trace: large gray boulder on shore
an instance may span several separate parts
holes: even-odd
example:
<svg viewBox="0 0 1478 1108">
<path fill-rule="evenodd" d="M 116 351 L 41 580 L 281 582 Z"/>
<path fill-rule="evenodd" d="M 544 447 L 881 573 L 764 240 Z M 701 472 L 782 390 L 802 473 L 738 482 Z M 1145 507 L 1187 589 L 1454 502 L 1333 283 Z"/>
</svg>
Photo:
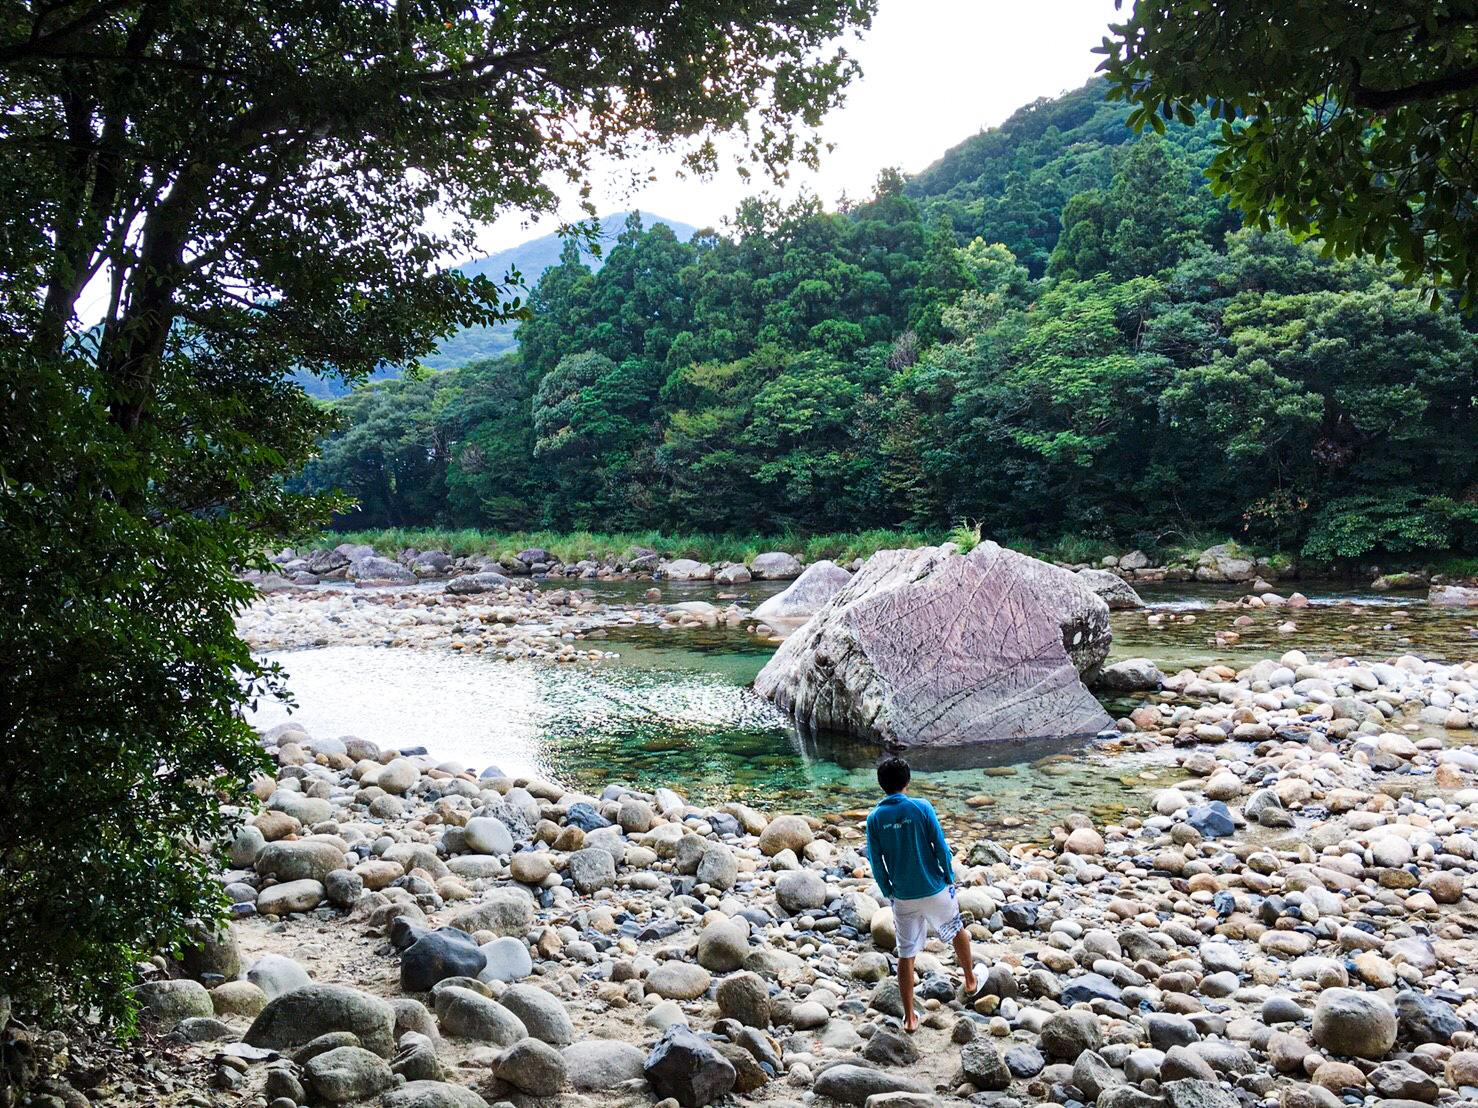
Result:
<svg viewBox="0 0 1478 1108">
<path fill-rule="evenodd" d="M 1453 585 L 1431 587 L 1429 594 L 1429 604 L 1440 607 L 1478 607 L 1478 589 Z"/>
<path fill-rule="evenodd" d="M 802 727 L 902 745 L 960 745 L 996 739 L 1022 739 L 1094 734 L 1113 723 L 1084 685 L 1081 676 L 1094 674 L 1107 655 L 1111 639 L 1107 605 L 1070 572 L 985 541 L 963 556 L 953 545 L 878 552 L 803 628 L 786 640 L 755 680 L 755 690 L 795 716 Z"/>
<path fill-rule="evenodd" d="M 1077 575 L 1081 582 L 1106 602 L 1111 610 L 1130 610 L 1144 608 L 1144 603 L 1136 591 L 1123 579 L 1107 571 L 1092 569 L 1077 570 Z"/>
<path fill-rule="evenodd" d="M 352 1031 L 363 1047 L 387 1059 L 395 1050 L 395 1014 L 391 1006 L 382 999 L 349 987 L 332 984 L 311 984 L 278 996 L 268 1003 L 245 1034 L 244 1041 L 249 1045 L 278 1050 L 291 1050 L 329 1032 Z"/>
<path fill-rule="evenodd" d="M 789 587 L 761 603 L 753 612 L 756 619 L 781 621 L 796 621 L 809 619 L 851 580 L 851 574 L 830 560 L 820 560 L 807 567 Z"/>
<path fill-rule="evenodd" d="M 413 572 L 398 562 L 388 558 L 371 555 L 352 561 L 347 570 L 348 580 L 360 582 L 414 583 L 417 579 Z"/>
</svg>

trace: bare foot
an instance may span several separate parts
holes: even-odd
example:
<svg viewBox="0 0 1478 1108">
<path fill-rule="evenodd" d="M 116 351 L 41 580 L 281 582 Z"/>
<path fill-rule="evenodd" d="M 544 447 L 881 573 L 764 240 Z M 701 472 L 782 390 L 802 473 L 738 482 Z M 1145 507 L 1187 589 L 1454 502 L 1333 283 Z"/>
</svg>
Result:
<svg viewBox="0 0 1478 1108">
<path fill-rule="evenodd" d="M 972 975 L 965 977 L 964 986 L 964 991 L 967 997 L 972 997 L 976 992 L 979 987 L 978 980 Z"/>
<path fill-rule="evenodd" d="M 919 1026 L 919 1019 L 917 1013 L 915 1012 L 903 1020 L 903 1032 L 910 1034 L 916 1032 Z"/>
</svg>

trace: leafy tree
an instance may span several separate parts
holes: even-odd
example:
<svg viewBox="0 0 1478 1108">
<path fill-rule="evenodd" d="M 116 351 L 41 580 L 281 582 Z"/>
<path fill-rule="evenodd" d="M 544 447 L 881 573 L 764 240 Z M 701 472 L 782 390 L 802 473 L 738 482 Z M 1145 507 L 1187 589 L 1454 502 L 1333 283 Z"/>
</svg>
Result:
<svg viewBox="0 0 1478 1108">
<path fill-rule="evenodd" d="M 534 441 L 530 391 L 517 356 L 476 361 L 446 375 L 436 409 L 448 443 L 447 501 L 444 513 L 448 521 L 466 521 L 478 526 L 507 531 L 524 529 L 541 523 L 535 507 L 540 482 L 530 468 Z"/>
<path fill-rule="evenodd" d="M 302 479 L 307 486 L 338 489 L 354 498 L 354 508 L 342 518 L 351 527 L 401 527 L 430 525 L 441 521 L 437 508 L 445 499 L 449 446 L 433 406 L 441 380 L 421 374 L 365 385 L 330 406 L 345 426 L 345 433 L 325 441 L 320 456 L 308 464 Z"/>
<path fill-rule="evenodd" d="M 1206 238 L 1207 228 L 1197 220 L 1195 196 L 1189 185 L 1190 169 L 1186 156 L 1168 143 L 1154 138 L 1115 151 L 1113 180 L 1106 191 L 1093 189 L 1074 195 L 1063 208 L 1062 233 L 1048 266 L 1049 275 L 1086 279 L 1106 270 L 1122 281 L 1137 275 L 1153 274 L 1174 266 Z"/>
<path fill-rule="evenodd" d="M 220 800 L 238 800 L 259 751 L 236 711 L 266 679 L 233 636 L 231 618 L 250 594 L 233 576 L 271 536 L 302 531 L 321 508 L 288 493 L 275 474 L 300 468 L 327 424 L 290 375 L 365 376 L 383 364 L 410 365 L 458 326 L 498 323 L 523 312 L 503 283 L 437 270 L 438 259 L 467 252 L 475 225 L 511 208 L 552 210 L 555 179 L 582 179 L 596 157 L 677 148 L 693 170 L 714 165 L 717 134 L 739 133 L 753 165 L 772 173 L 816 155 L 815 127 L 855 70 L 836 36 L 870 21 L 872 0 L 787 4 L 764 0 L 710 0 L 660 7 L 533 1 L 496 5 L 316 0 L 297 5 L 80 0 L 62 5 L 10 0 L 0 21 L 0 191 L 7 216 L 0 240 L 0 356 L 7 370 L 0 463 L 0 561 L 7 618 L 0 630 L 5 829 L 0 834 L 0 988 L 26 1009 L 65 1000 L 124 1016 L 134 956 L 183 937 L 187 915 L 213 916 L 222 905 L 198 855 L 221 840 Z M 406 420 L 392 419 L 385 433 L 404 437 Z"/>
<path fill-rule="evenodd" d="M 969 140 L 915 180 L 884 172 L 871 197 L 828 213 L 814 200 L 748 199 L 724 227 L 679 242 L 663 228 L 627 227 L 602 270 L 591 274 L 571 255 L 533 290 L 534 317 L 523 325 L 526 397 L 538 387 L 538 404 L 486 409 L 445 430 L 454 477 L 459 442 L 504 459 L 479 485 L 505 516 L 564 526 L 632 525 L 733 531 L 898 525 L 944 528 L 966 517 L 998 535 L 1052 539 L 1071 534 L 1140 545 L 1207 530 L 1318 557 L 1412 556 L 1418 536 L 1457 544 L 1478 474 L 1471 446 L 1478 421 L 1471 331 L 1452 310 L 1430 311 L 1385 265 L 1363 258 L 1332 258 L 1281 230 L 1241 229 L 1202 173 L 1213 154 L 1214 129 L 1202 122 L 1136 138 L 1100 83 L 1021 111 L 1001 129 Z M 481 508 L 449 497 L 432 510 L 468 523 Z M 970 237 L 982 225 L 1010 237 Z"/>
<path fill-rule="evenodd" d="M 1266 228 L 1276 223 L 1299 235 L 1316 235 L 1341 257 L 1357 252 L 1395 259 L 1406 277 L 1456 289 L 1467 307 L 1478 290 L 1474 196 L 1478 188 L 1470 152 L 1478 100 L 1478 33 L 1469 7 L 1408 0 L 1377 4 L 1316 0 L 1299 3 L 1175 0 L 1137 6 L 1102 45 L 1112 95 L 1131 102 L 1130 125 L 1162 129 L 1169 120 L 1191 125 L 1198 111 L 1221 121 L 1220 149 L 1208 170 L 1218 189 Z"/>
</svg>

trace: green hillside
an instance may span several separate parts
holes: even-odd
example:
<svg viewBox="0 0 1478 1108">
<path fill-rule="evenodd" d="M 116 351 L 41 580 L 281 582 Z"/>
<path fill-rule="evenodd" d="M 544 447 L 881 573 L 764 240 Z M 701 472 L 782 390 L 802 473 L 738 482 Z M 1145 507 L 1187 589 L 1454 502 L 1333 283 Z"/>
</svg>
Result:
<svg viewBox="0 0 1478 1108">
<path fill-rule="evenodd" d="M 1249 230 L 1205 184 L 1214 128 L 1204 123 L 1138 136 L 1096 81 L 960 143 L 914 179 L 884 173 L 871 198 L 839 212 L 751 199 L 739 208 L 729 233 L 685 242 L 666 228 L 624 230 L 599 270 L 572 255 L 544 271 L 516 352 L 419 382 L 380 386 L 342 402 L 348 425 L 304 476 L 311 487 L 343 487 L 361 500 L 348 524 L 820 533 L 869 527 L 945 528 L 968 519 L 998 537 L 1165 546 L 1203 535 L 1228 536 L 1322 560 L 1472 546 L 1478 531 L 1474 334 L 1457 312 L 1430 309 L 1381 265 L 1321 258 L 1315 246 Z"/>
<path fill-rule="evenodd" d="M 455 268 L 470 275 L 484 275 L 499 282 L 511 271 L 517 271 L 530 286 L 537 283 L 544 270 L 558 263 L 564 240 L 555 232 L 536 237 L 518 245 L 468 262 Z M 516 348 L 517 322 L 497 325 L 464 328 L 442 342 L 433 354 L 421 361 L 428 368 L 442 370 L 465 364 L 473 360 L 501 355 Z M 602 248 L 611 245 L 632 214 L 639 214 L 646 228 L 664 222 L 683 238 L 689 238 L 697 229 L 683 222 L 629 211 L 620 211 L 600 217 Z M 348 390 L 342 383 L 301 373 L 298 381 L 310 395 L 322 398 L 343 396 Z M 373 373 L 371 380 L 391 379 L 400 376 L 400 368 L 388 366 Z M 582 261 L 597 269 L 602 261 L 582 243 L 579 248 Z"/>
</svg>

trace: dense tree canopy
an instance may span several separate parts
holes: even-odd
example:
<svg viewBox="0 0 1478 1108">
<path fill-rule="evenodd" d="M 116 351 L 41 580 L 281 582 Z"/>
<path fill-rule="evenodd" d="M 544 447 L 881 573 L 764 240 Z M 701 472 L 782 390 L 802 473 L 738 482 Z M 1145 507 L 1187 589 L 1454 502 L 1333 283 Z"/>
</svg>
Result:
<svg viewBox="0 0 1478 1108">
<path fill-rule="evenodd" d="M 386 363 L 411 364 L 457 327 L 511 319 L 522 307 L 500 277 L 441 271 L 436 262 L 467 247 L 474 225 L 508 209 L 549 210 L 561 180 L 582 181 L 597 154 L 641 170 L 646 152 L 674 148 L 695 171 L 714 165 L 717 137 L 734 134 L 752 166 L 777 173 L 816 154 L 815 128 L 855 70 L 839 35 L 869 22 L 874 0 L 714 0 L 616 3 L 315 0 L 285 5 L 249 0 L 0 0 L 0 358 L 7 379 L 0 410 L 0 598 L 0 764 L 0 990 L 24 1009 L 72 1001 L 124 1016 L 135 957 L 181 939 L 191 916 L 212 917 L 222 906 L 201 854 L 221 838 L 221 801 L 241 800 L 260 751 L 238 708 L 270 678 L 233 635 L 232 616 L 251 594 L 233 575 L 270 538 L 308 526 L 323 508 L 283 485 L 281 472 L 299 470 L 331 421 L 296 385 L 304 374 L 360 378 Z M 354 396 L 343 447 L 357 467 L 352 489 L 370 511 L 399 519 L 433 500 L 497 519 L 508 499 L 485 476 L 528 452 L 530 379 L 469 375 L 457 396 L 467 423 L 443 438 L 435 386 L 412 377 L 396 393 Z M 622 370 L 657 341 L 633 322 L 663 290 L 618 267 L 608 281 L 616 301 L 580 306 Z M 506 428 L 498 415 L 512 402 L 522 418 Z"/>
<path fill-rule="evenodd" d="M 1473 545 L 1478 464 L 1471 448 L 1478 425 L 1478 344 L 1461 314 L 1434 309 L 1377 263 L 1334 260 L 1278 231 L 1242 230 L 1202 175 L 1212 155 L 1202 124 L 1134 137 L 1099 81 L 1058 101 L 1031 105 L 1001 129 L 967 142 L 912 182 L 886 173 L 870 199 L 830 213 L 813 204 L 746 203 L 726 230 L 680 242 L 663 228 L 629 227 L 598 273 L 571 255 L 543 276 L 520 334 L 522 353 L 423 382 L 378 387 L 439 424 L 420 439 L 427 459 L 448 439 L 447 486 L 470 482 L 461 459 L 474 458 L 489 514 L 432 494 L 393 520 L 365 498 L 353 523 L 812 531 L 980 520 L 993 535 L 1053 539 L 1072 534 L 1140 544 L 1227 533 L 1327 560 Z M 451 396 L 489 379 L 523 383 L 524 409 L 497 411 L 497 427 L 472 421 Z M 354 489 L 363 472 L 352 430 L 327 443 L 314 480 Z M 494 442 L 506 461 L 496 473 L 482 462 Z M 1027 253 L 980 236 L 981 228 L 1007 236 Z"/>
<path fill-rule="evenodd" d="M 1478 293 L 1478 216 L 1473 203 L 1478 180 L 1473 161 L 1478 105 L 1478 8 L 1465 2 L 1311 0 L 1289 3 L 1272 0 L 1137 2 L 1125 23 L 1111 27 L 1102 49 L 1114 93 L 1134 103 L 1130 124 L 1162 129 L 1167 121 L 1191 122 L 1198 112 L 1222 121 L 1219 152 L 1209 167 L 1214 186 L 1266 227 L 1275 222 L 1299 235 L 1316 234 L 1330 250 L 1396 258 L 1406 276 L 1457 289 L 1467 307 Z"/>
</svg>

